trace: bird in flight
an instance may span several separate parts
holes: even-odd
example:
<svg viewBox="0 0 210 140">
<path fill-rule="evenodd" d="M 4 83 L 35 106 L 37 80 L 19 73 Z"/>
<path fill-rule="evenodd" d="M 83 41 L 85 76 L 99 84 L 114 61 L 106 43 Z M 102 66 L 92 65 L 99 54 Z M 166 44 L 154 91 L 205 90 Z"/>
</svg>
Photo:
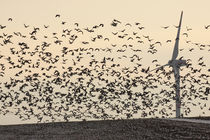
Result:
<svg viewBox="0 0 210 140">
<path fill-rule="evenodd" d="M 161 28 L 165 29 L 169 28 L 169 26 L 164 26 Z"/>
<path fill-rule="evenodd" d="M 117 23 L 113 22 L 112 21 L 111 25 L 116 27 L 117 25 Z"/>
<path fill-rule="evenodd" d="M 186 43 L 190 43 L 191 41 L 186 40 Z"/>
<path fill-rule="evenodd" d="M 184 35 L 187 37 L 188 37 L 188 34 L 186 33 L 181 34 Z"/>
<path fill-rule="evenodd" d="M 179 28 L 179 26 L 174 25 L 175 28 Z"/>
<path fill-rule="evenodd" d="M 140 25 L 140 23 L 138 22 L 136 22 L 135 25 Z"/>
<path fill-rule="evenodd" d="M 124 26 L 133 26 L 129 23 L 128 23 Z"/>
<path fill-rule="evenodd" d="M 64 25 L 66 22 L 63 21 L 62 24 Z"/>
<path fill-rule="evenodd" d="M 137 27 L 141 30 L 145 28 L 146 27 Z"/>
<path fill-rule="evenodd" d="M 206 28 L 204 29 L 208 29 L 210 26 L 210 25 L 208 25 L 204 27 Z"/>
<path fill-rule="evenodd" d="M 187 31 L 189 31 L 193 29 L 191 28 L 186 27 Z"/>
<path fill-rule="evenodd" d="M 48 28 L 50 26 L 48 25 L 44 25 L 44 28 Z"/>
<path fill-rule="evenodd" d="M 59 13 L 58 15 L 57 13 L 55 17 L 60 17 Z"/>
<path fill-rule="evenodd" d="M 0 29 L 2 29 L 6 28 L 6 26 L 0 25 Z"/>
<path fill-rule="evenodd" d="M 27 28 L 30 26 L 25 24 L 24 23 L 24 27 Z"/>
<path fill-rule="evenodd" d="M 12 21 L 12 18 L 9 18 L 8 21 Z"/>
<path fill-rule="evenodd" d="M 121 23 L 119 20 L 114 19 L 113 21 L 116 22 Z"/>
<path fill-rule="evenodd" d="M 79 23 L 74 23 L 74 25 L 78 27 L 79 25 Z"/>
</svg>

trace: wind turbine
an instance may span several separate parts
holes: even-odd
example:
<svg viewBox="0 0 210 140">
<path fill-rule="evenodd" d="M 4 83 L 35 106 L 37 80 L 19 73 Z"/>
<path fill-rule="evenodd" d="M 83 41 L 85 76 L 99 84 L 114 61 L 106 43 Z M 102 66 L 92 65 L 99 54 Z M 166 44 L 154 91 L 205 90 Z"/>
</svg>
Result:
<svg viewBox="0 0 210 140">
<path fill-rule="evenodd" d="M 180 118 L 181 103 L 180 96 L 180 67 L 183 66 L 187 65 L 186 60 L 182 60 L 176 59 L 178 55 L 179 43 L 179 39 L 181 27 L 183 12 L 182 10 L 180 20 L 178 28 L 177 36 L 175 42 L 173 53 L 171 60 L 169 60 L 167 64 L 164 65 L 150 71 L 150 72 L 158 69 L 162 69 L 163 67 L 168 66 L 172 67 L 173 69 L 175 80 L 175 84 L 176 84 L 175 88 L 176 92 L 176 118 Z"/>
</svg>

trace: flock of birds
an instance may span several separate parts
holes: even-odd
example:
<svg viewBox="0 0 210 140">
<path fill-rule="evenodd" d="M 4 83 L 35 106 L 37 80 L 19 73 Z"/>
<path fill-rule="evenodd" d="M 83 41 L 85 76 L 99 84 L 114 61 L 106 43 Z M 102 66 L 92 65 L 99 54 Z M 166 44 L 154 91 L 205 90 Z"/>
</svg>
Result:
<svg viewBox="0 0 210 140">
<path fill-rule="evenodd" d="M 158 52 L 164 44 L 160 41 L 156 41 L 147 35 L 143 35 L 141 31 L 147 29 L 138 22 L 132 23 L 124 23 L 115 19 L 108 25 L 102 24 L 95 25 L 91 27 L 82 28 L 78 22 L 69 27 L 68 23 L 64 21 L 60 21 L 61 16 L 59 14 L 54 17 L 64 29 L 48 34 L 49 24 L 42 27 L 33 27 L 23 24 L 23 32 L 9 30 L 9 25 L 0 25 L 0 95 L 0 114 L 6 115 L 10 113 L 17 115 L 20 119 L 25 120 L 36 118 L 38 122 L 55 121 L 71 121 L 72 118 L 79 119 L 108 119 L 131 118 L 141 115 L 141 117 L 154 117 L 159 116 L 166 117 L 170 117 L 175 113 L 174 106 L 175 95 L 172 69 L 163 68 L 154 72 L 149 72 L 152 66 L 156 67 L 160 66 L 157 59 L 152 60 L 151 66 L 144 66 L 143 61 L 144 61 L 143 54 L 152 55 Z M 191 111 L 191 106 L 199 106 L 202 110 L 209 109 L 207 103 L 210 92 L 210 67 L 205 63 L 203 55 L 194 64 L 191 59 L 187 59 L 187 67 L 181 69 L 185 75 L 181 76 L 181 95 L 183 115 L 188 115 Z M 188 40 L 186 43 L 194 46 L 188 50 L 191 52 L 196 49 L 199 51 L 210 51 L 210 45 L 192 42 Z M 188 37 L 192 29 L 188 27 L 182 35 Z M 112 32 L 106 33 L 100 31 L 107 26 L 111 28 Z M 104 44 L 106 47 L 97 46 L 97 42 Z M 163 30 L 167 30 L 170 26 L 162 26 Z M 8 22 L 14 22 L 12 18 L 8 18 Z M 170 39 L 164 43 L 173 43 Z M 208 29 L 210 25 L 204 27 Z"/>
</svg>

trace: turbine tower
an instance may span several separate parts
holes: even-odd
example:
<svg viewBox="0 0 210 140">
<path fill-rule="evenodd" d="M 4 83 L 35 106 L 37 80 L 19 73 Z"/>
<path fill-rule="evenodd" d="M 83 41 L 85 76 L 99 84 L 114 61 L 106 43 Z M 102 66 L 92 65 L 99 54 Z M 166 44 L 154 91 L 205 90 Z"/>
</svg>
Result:
<svg viewBox="0 0 210 140">
<path fill-rule="evenodd" d="M 183 12 L 182 10 L 181 15 L 178 28 L 177 36 L 176 36 L 174 48 L 173 53 L 171 60 L 169 60 L 167 64 L 164 65 L 150 71 L 150 72 L 158 69 L 162 69 L 163 67 L 168 66 L 172 67 L 173 69 L 175 79 L 175 83 L 176 99 L 176 118 L 180 118 L 181 111 L 180 113 L 181 108 L 180 91 L 180 67 L 183 66 L 187 65 L 186 60 L 182 60 L 176 59 L 178 55 L 179 43 L 179 39 L 181 27 Z"/>
</svg>

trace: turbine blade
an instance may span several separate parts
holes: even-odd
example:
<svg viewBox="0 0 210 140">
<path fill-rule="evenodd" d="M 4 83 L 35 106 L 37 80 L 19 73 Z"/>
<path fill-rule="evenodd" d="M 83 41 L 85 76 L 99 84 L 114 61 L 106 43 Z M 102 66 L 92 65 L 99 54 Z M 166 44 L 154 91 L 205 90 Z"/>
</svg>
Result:
<svg viewBox="0 0 210 140">
<path fill-rule="evenodd" d="M 169 65 L 170 64 L 166 64 L 164 65 L 163 65 L 150 71 L 151 72 L 155 70 L 162 69 L 164 67 Z"/>
<path fill-rule="evenodd" d="M 173 53 L 172 58 L 171 60 L 175 60 L 177 58 L 178 54 L 179 38 L 180 34 L 181 26 L 182 20 L 183 12 L 182 10 L 180 20 L 178 28 L 177 36 L 175 42 Z"/>
</svg>

